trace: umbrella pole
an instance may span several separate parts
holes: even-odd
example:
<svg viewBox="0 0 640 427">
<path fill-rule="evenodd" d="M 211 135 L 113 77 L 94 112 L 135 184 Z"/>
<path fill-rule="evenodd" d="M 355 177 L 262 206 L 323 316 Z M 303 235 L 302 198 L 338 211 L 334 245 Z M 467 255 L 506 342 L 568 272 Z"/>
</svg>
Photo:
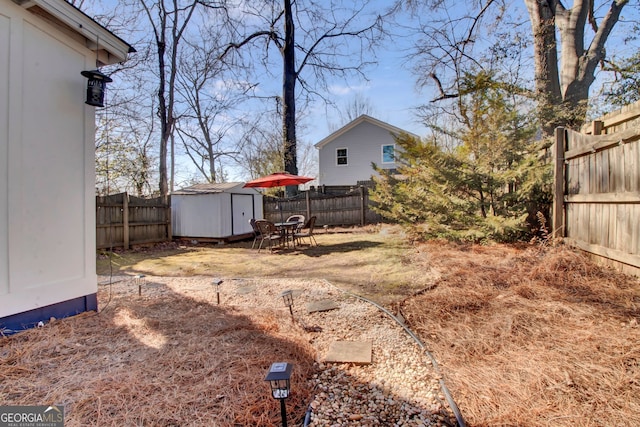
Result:
<svg viewBox="0 0 640 427">
<path fill-rule="evenodd" d="M 280 212 L 281 220 L 281 222 L 284 222 L 282 207 L 281 203 L 281 199 L 278 199 L 278 204 Z"/>
</svg>

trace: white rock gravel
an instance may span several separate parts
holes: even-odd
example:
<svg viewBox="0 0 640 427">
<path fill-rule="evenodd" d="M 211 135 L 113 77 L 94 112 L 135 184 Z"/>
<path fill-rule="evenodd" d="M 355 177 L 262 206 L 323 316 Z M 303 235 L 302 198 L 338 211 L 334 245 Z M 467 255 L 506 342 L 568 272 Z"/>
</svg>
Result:
<svg viewBox="0 0 640 427">
<path fill-rule="evenodd" d="M 315 399 L 310 403 L 311 413 L 308 425 L 321 427 L 354 426 L 449 426 L 455 424 L 440 388 L 437 375 L 427 355 L 399 324 L 374 305 L 343 292 L 328 282 L 319 280 L 281 279 L 224 279 L 220 287 L 220 300 L 223 305 L 256 306 L 282 311 L 284 315 L 290 315 L 281 298 L 281 293 L 286 290 L 294 290 L 294 319 L 312 333 L 311 343 L 317 351 L 316 360 L 320 373 L 311 381 L 315 391 Z M 176 292 L 195 298 L 201 297 L 210 300 L 213 289 L 212 277 L 145 277 L 142 287 L 143 296 L 166 292 Z M 372 364 L 358 365 L 350 363 L 324 363 L 324 357 L 333 341 L 372 341 Z M 131 275 L 111 278 L 113 292 L 137 292 L 137 286 Z M 327 299 L 336 302 L 340 308 L 324 312 L 307 313 L 307 303 Z M 107 277 L 99 277 L 99 284 L 109 283 Z"/>
</svg>

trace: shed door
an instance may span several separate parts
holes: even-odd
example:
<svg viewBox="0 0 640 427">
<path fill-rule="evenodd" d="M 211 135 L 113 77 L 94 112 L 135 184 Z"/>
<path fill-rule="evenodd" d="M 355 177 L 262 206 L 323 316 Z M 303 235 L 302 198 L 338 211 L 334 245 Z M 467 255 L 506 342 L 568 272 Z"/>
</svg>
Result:
<svg viewBox="0 0 640 427">
<path fill-rule="evenodd" d="M 253 195 L 241 194 L 231 194 L 232 214 L 232 235 L 236 235 L 250 233 L 253 231 L 249 221 L 253 216 Z"/>
</svg>

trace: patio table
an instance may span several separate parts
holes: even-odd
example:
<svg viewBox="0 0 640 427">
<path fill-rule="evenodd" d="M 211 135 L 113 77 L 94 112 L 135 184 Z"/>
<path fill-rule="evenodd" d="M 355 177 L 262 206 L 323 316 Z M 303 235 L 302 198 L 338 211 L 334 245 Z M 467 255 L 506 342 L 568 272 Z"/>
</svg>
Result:
<svg viewBox="0 0 640 427">
<path fill-rule="evenodd" d="M 288 248 L 289 240 L 291 240 L 293 248 L 295 248 L 295 241 L 294 237 L 295 231 L 297 227 L 300 223 L 297 221 L 290 221 L 286 222 L 280 222 L 274 223 L 275 227 L 281 231 L 285 237 L 285 242 Z"/>
</svg>

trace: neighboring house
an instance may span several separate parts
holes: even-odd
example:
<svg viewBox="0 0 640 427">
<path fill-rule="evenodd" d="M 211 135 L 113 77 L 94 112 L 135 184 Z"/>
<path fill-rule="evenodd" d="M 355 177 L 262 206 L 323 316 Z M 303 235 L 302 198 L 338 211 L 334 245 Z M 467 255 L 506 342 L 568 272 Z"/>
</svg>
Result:
<svg viewBox="0 0 640 427">
<path fill-rule="evenodd" d="M 206 238 L 226 240 L 233 240 L 253 235 L 253 229 L 248 220 L 263 218 L 263 195 L 254 188 L 243 188 L 244 183 L 232 182 L 223 183 L 197 184 L 171 193 L 172 231 L 174 237 Z"/>
<path fill-rule="evenodd" d="M 369 181 L 374 173 L 372 162 L 384 169 L 396 169 L 395 156 L 396 147 L 395 137 L 404 133 L 419 138 L 416 135 L 366 115 L 362 115 L 314 145 L 319 151 L 319 163 L 318 186 L 355 186 L 360 181 Z"/>
<path fill-rule="evenodd" d="M 9 333 L 33 326 L 52 317 L 60 318 L 97 308 L 95 197 L 95 108 L 85 104 L 88 80 L 80 72 L 95 69 L 97 61 L 100 65 L 124 62 L 132 48 L 72 5 L 62 0 L 0 0 L 0 332 Z"/>
</svg>

